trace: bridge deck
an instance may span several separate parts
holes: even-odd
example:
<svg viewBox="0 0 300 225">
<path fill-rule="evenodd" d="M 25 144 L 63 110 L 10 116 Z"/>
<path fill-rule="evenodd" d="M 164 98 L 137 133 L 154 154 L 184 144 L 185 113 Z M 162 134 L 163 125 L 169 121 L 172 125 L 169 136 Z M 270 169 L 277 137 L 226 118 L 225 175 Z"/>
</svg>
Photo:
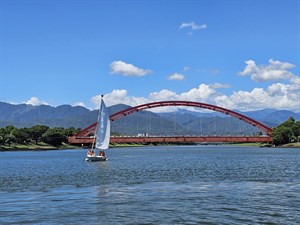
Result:
<svg viewBox="0 0 300 225">
<path fill-rule="evenodd" d="M 215 143 L 222 142 L 237 143 L 256 142 L 263 143 L 268 143 L 272 142 L 272 138 L 268 136 L 260 136 L 256 137 L 250 136 L 237 136 L 239 137 L 231 136 L 179 136 L 169 137 L 165 136 L 159 137 L 133 137 L 135 136 L 117 137 L 115 136 L 110 138 L 110 143 L 207 143 Z M 72 144 L 89 144 L 93 142 L 93 138 L 89 137 L 74 137 L 74 136 L 69 138 L 69 142 Z"/>
</svg>

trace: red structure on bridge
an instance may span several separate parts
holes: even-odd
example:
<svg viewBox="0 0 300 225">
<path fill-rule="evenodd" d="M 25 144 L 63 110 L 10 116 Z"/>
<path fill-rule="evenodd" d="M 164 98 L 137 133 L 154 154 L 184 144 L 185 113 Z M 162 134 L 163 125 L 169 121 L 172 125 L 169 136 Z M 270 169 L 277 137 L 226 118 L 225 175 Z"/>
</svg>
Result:
<svg viewBox="0 0 300 225">
<path fill-rule="evenodd" d="M 267 136 L 255 137 L 247 137 L 243 136 L 239 137 L 223 137 L 219 136 L 209 137 L 198 136 L 198 137 L 193 136 L 161 137 L 111 137 L 110 142 L 113 143 L 121 143 L 138 142 L 142 143 L 159 142 L 157 143 L 168 142 L 180 143 L 189 142 L 272 142 L 272 129 L 265 125 L 253 119 L 241 114 L 228 109 L 213 105 L 204 103 L 187 101 L 161 101 L 159 102 L 154 102 L 140 105 L 129 108 L 115 113 L 110 116 L 110 120 L 113 121 L 117 120 L 123 117 L 143 110 L 160 107 L 175 106 L 181 106 L 194 107 L 211 110 L 225 114 L 234 117 L 251 125 L 256 127 L 267 134 Z M 69 142 L 73 144 L 87 144 L 93 142 L 91 137 L 93 134 L 97 123 L 95 123 L 77 133 L 73 136 L 69 137 Z"/>
</svg>

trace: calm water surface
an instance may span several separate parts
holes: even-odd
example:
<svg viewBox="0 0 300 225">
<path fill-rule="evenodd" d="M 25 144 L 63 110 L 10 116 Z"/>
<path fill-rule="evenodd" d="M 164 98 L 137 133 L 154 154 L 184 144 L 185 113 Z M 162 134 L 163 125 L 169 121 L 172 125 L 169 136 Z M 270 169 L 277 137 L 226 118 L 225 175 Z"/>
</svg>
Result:
<svg viewBox="0 0 300 225">
<path fill-rule="evenodd" d="M 117 148 L 106 151 L 110 161 L 90 163 L 84 161 L 86 150 L 7 152 L 0 152 L 0 224 L 182 224 L 300 224 L 300 149 L 290 149 L 220 146 L 169 146 L 165 147 Z"/>
</svg>

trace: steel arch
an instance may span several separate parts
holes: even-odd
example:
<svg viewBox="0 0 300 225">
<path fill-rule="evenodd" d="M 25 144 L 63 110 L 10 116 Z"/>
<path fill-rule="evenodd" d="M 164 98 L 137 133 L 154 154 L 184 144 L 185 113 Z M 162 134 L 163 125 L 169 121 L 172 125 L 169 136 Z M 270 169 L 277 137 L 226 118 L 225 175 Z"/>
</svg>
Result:
<svg viewBox="0 0 300 225">
<path fill-rule="evenodd" d="M 272 129 L 269 127 L 253 119 L 241 114 L 228 109 L 213 105 L 199 102 L 185 101 L 159 101 L 161 102 L 156 102 L 148 103 L 132 107 L 115 113 L 111 115 L 110 116 L 110 120 L 113 121 L 117 120 L 125 116 L 144 110 L 152 108 L 171 106 L 179 106 L 196 107 L 210 110 L 226 114 L 227 115 L 234 117 L 256 127 L 266 133 L 267 135 L 272 136 Z M 97 124 L 95 123 L 75 134 L 74 136 L 86 136 L 91 133 L 92 133 L 94 128 Z"/>
</svg>

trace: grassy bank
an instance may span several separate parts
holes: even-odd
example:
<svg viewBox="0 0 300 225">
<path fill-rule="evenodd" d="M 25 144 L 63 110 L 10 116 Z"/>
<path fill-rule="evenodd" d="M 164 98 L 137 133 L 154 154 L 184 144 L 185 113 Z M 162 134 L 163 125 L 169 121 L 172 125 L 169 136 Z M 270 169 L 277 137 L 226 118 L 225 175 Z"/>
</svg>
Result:
<svg viewBox="0 0 300 225">
<path fill-rule="evenodd" d="M 66 143 L 61 144 L 63 145 L 58 146 L 54 146 L 47 144 L 43 142 L 39 142 L 38 144 L 31 143 L 25 144 L 11 144 L 10 146 L 6 145 L 0 145 L 0 149 L 1 151 L 18 150 L 51 150 L 68 149 L 73 149 L 78 148 L 78 147 L 70 145 Z"/>
<path fill-rule="evenodd" d="M 262 143 L 232 143 L 232 145 L 237 146 L 242 146 L 257 147 L 265 147 L 269 145 L 270 144 Z"/>
<path fill-rule="evenodd" d="M 285 144 L 281 146 L 277 146 L 279 147 L 290 148 L 300 148 L 300 142 L 294 142 L 296 143 L 291 143 Z"/>
<path fill-rule="evenodd" d="M 27 144 L 11 144 L 10 146 L 6 145 L 0 145 L 0 151 L 8 151 L 13 150 L 11 151 L 18 150 L 51 150 L 70 149 L 74 149 L 81 148 L 83 147 L 71 145 L 66 143 L 64 143 L 60 146 L 54 146 L 47 144 L 43 142 L 39 142 L 38 144 L 31 143 Z M 133 147 L 150 146 L 145 144 L 137 143 L 131 143 L 123 144 L 113 143 L 115 144 L 110 144 L 109 148 L 120 147 Z M 233 143 L 229 145 L 239 146 L 260 147 L 270 147 L 270 145 L 265 143 Z M 295 142 L 297 143 L 291 143 L 280 146 L 276 146 L 278 147 L 289 148 L 300 148 L 300 142 Z M 160 144 L 163 145 L 167 145 L 165 144 Z M 171 144 L 166 144 L 169 145 Z"/>
<path fill-rule="evenodd" d="M 110 144 L 109 146 L 110 148 L 119 147 L 137 147 L 146 146 L 145 144 L 137 143 L 113 143 L 115 144 Z"/>
<path fill-rule="evenodd" d="M 262 143 L 237 143 L 232 145 L 237 146 L 246 146 L 261 147 L 274 147 L 270 144 Z M 279 146 L 275 146 L 280 148 L 282 148 L 280 147 L 285 148 L 300 148 L 300 142 L 295 142 L 297 143 L 290 143 Z"/>
</svg>

